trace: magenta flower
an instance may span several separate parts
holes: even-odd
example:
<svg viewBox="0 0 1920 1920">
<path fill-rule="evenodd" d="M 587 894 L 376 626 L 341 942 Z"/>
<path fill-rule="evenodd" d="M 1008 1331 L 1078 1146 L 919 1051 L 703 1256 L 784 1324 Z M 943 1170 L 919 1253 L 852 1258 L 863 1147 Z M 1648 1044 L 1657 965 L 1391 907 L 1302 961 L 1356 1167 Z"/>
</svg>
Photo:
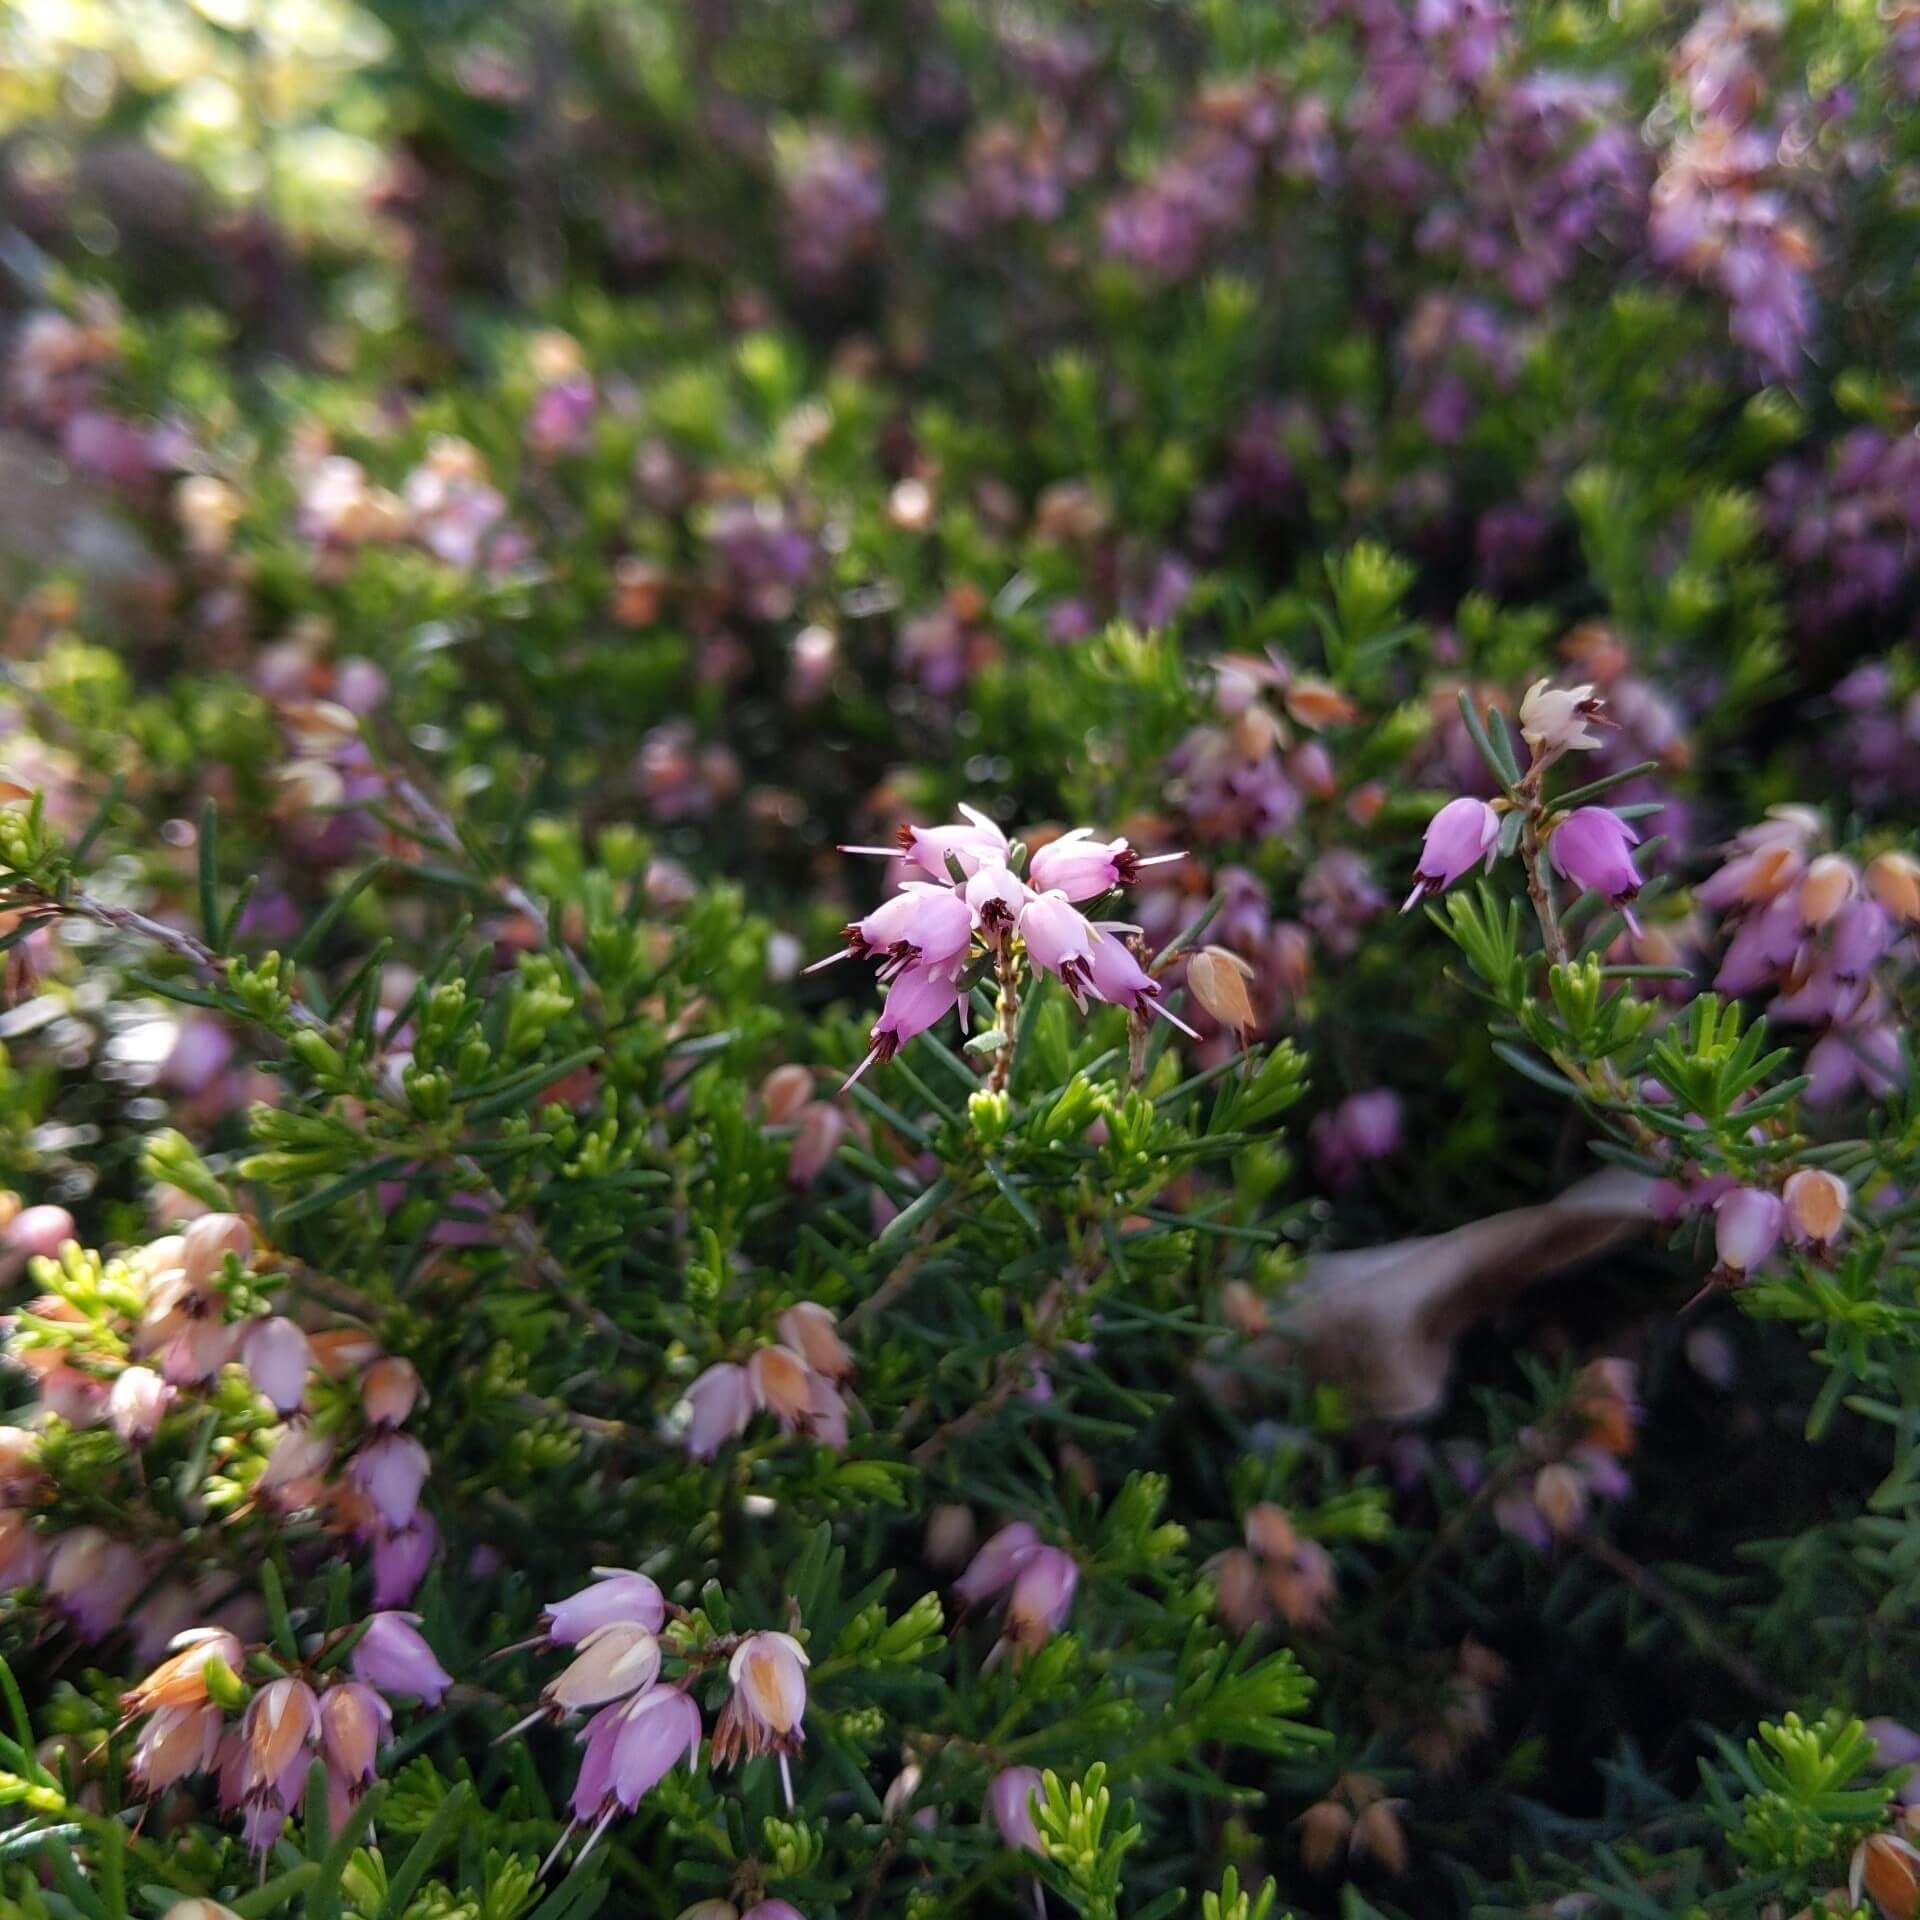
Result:
<svg viewBox="0 0 1920 1920">
<path fill-rule="evenodd" d="M 1040 1853 L 1042 1849 L 1034 1808 L 1044 1784 L 1040 1769 L 1024 1766 L 1004 1768 L 994 1776 L 986 1795 L 985 1812 L 997 1829 L 1004 1845 L 1011 1850 Z"/>
<path fill-rule="evenodd" d="M 438 1705 L 453 1683 L 418 1630 L 419 1614 L 389 1611 L 372 1614 L 367 1628 L 349 1655 L 353 1675 L 386 1694 L 413 1695 L 430 1708 Z"/>
<path fill-rule="evenodd" d="M 871 1050 L 842 1085 L 842 1091 L 856 1082 L 873 1063 L 889 1061 L 905 1042 L 934 1025 L 963 1001 L 962 992 L 955 980 L 926 967 L 912 966 L 897 974 L 889 988 L 880 1017 L 870 1031 Z"/>
<path fill-rule="evenodd" d="M 1425 896 L 1445 890 L 1484 857 L 1491 868 L 1500 830 L 1499 817 L 1487 802 L 1464 795 L 1443 805 L 1429 823 L 1415 870 L 1415 885 L 1400 910 L 1404 913 Z"/>
<path fill-rule="evenodd" d="M 594 1568 L 594 1583 L 564 1600 L 551 1603 L 543 1610 L 541 1623 L 549 1645 L 574 1646 L 600 1627 L 625 1622 L 637 1623 L 656 1635 L 665 1622 L 665 1602 L 659 1585 L 646 1575 L 620 1568 Z"/>
<path fill-rule="evenodd" d="M 278 1314 L 256 1319 L 245 1332 L 240 1349 L 240 1360 L 257 1390 L 283 1415 L 294 1412 L 303 1402 L 311 1358 L 306 1334 L 292 1321 Z"/>
<path fill-rule="evenodd" d="M 702 1729 L 698 1709 L 688 1695 L 672 1688 L 644 1694 L 623 1710 L 623 1723 L 613 1753 L 612 1791 L 618 1801 L 632 1811 L 684 1755 L 690 1770 L 697 1764 Z"/>
<path fill-rule="evenodd" d="M 1013 1522 L 997 1531 L 980 1547 L 953 1586 L 953 1592 L 963 1605 L 975 1605 L 995 1597 L 1011 1584 L 1021 1566 L 1041 1546 L 1036 1530 L 1027 1522 Z"/>
<path fill-rule="evenodd" d="M 1621 912 L 1636 935 L 1641 927 L 1629 904 L 1640 892 L 1641 880 L 1632 863 L 1631 850 L 1641 836 L 1626 822 L 1606 807 L 1588 806 L 1575 809 L 1550 834 L 1548 849 L 1554 868 L 1575 887 L 1597 891 Z"/>
<path fill-rule="evenodd" d="M 403 1608 L 416 1592 L 438 1548 L 438 1530 L 430 1516 L 422 1509 L 402 1528 L 380 1530 L 371 1548 L 371 1602 L 375 1609 Z"/>
<path fill-rule="evenodd" d="M 1033 890 L 1003 866 L 995 864 L 980 866 L 965 885 L 964 897 L 977 927 L 987 935 L 997 938 L 1011 929 L 1033 896 Z"/>
<path fill-rule="evenodd" d="M 806 971 L 814 972 L 850 957 L 879 956 L 895 969 L 917 964 L 933 969 L 962 956 L 970 944 L 974 928 L 973 910 L 955 888 L 922 881 L 905 883 L 895 896 L 862 920 L 846 924 L 847 947 L 814 963 Z"/>
<path fill-rule="evenodd" d="M 898 830 L 897 845 L 887 847 L 842 845 L 840 852 L 904 859 L 936 881 L 947 883 L 953 878 L 947 863 L 950 855 L 969 877 L 985 864 L 1004 866 L 1011 847 L 1005 834 L 990 818 L 964 803 L 958 809 L 966 818 L 966 823 L 927 828 L 904 825 Z"/>
<path fill-rule="evenodd" d="M 1007 1609 L 1006 1640 L 1030 1651 L 1065 1624 L 1078 1584 L 1078 1564 L 1062 1549 L 1042 1545 L 1023 1563 L 1014 1581 Z"/>
<path fill-rule="evenodd" d="M 756 1405 L 746 1369 L 734 1363 L 722 1362 L 704 1371 L 687 1390 L 691 1416 L 686 1435 L 688 1451 L 695 1460 L 711 1459 L 728 1440 L 740 1435 L 752 1417 Z"/>
<path fill-rule="evenodd" d="M 429 1468 L 429 1457 L 420 1442 L 409 1435 L 386 1432 L 375 1438 L 352 1459 L 348 1474 L 391 1528 L 405 1527 L 413 1517 Z"/>
<path fill-rule="evenodd" d="M 1197 1040 L 1197 1032 L 1169 1011 L 1163 1003 L 1161 983 L 1151 977 L 1121 935 L 1122 929 L 1115 923 L 1100 923 L 1097 929 L 1103 936 L 1092 949 L 1088 992 L 1102 1001 L 1127 1008 L 1135 1014 L 1159 1016 Z"/>
<path fill-rule="evenodd" d="M 1029 958 L 1042 970 L 1057 975 L 1078 1004 L 1084 1007 L 1085 996 L 1092 983 L 1093 948 L 1104 938 L 1069 901 L 1066 895 L 1058 891 L 1036 895 L 1022 911 L 1018 924 Z"/>
<path fill-rule="evenodd" d="M 1093 840 L 1091 828 L 1079 827 L 1046 845 L 1033 855 L 1029 875 L 1033 889 L 1040 892 L 1058 891 L 1075 903 L 1133 883 L 1143 867 L 1175 861 L 1183 857 L 1179 852 L 1142 859 L 1122 837 L 1108 842 Z"/>
<path fill-rule="evenodd" d="M 1781 1198 L 1772 1192 L 1750 1188 L 1738 1188 L 1721 1196 L 1715 1204 L 1716 1249 L 1720 1266 L 1730 1274 L 1743 1277 L 1764 1264 L 1778 1246 L 1785 1228 L 1785 1211 Z"/>
</svg>

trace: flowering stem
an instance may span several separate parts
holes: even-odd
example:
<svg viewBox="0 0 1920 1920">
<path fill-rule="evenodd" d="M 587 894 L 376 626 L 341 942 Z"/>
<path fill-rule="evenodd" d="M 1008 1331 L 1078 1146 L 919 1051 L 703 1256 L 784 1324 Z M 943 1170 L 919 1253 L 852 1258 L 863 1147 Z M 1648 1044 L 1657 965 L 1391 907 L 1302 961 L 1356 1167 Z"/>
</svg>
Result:
<svg viewBox="0 0 1920 1920">
<path fill-rule="evenodd" d="M 1013 950 L 1011 938 L 1003 933 L 996 949 L 995 968 L 997 985 L 996 1023 L 1004 1042 L 993 1055 L 987 1079 L 987 1091 L 1004 1093 L 1009 1083 L 1021 1004 L 1020 985 L 1020 962 Z"/>
<path fill-rule="evenodd" d="M 1545 864 L 1540 822 L 1544 810 L 1537 766 L 1514 792 L 1524 809 L 1520 848 L 1530 898 L 1541 928 L 1545 948 L 1552 963 L 1565 966 L 1570 956 L 1564 931 L 1560 926 L 1551 880 Z"/>
</svg>

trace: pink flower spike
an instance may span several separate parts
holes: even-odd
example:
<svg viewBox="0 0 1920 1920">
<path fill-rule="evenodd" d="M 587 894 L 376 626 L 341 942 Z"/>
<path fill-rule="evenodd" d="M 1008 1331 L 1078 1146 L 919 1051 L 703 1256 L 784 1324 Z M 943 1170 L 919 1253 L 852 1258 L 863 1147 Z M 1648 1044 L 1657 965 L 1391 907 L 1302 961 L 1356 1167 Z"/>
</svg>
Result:
<svg viewBox="0 0 1920 1920">
<path fill-rule="evenodd" d="M 1547 845 L 1553 868 L 1577 888 L 1596 890 L 1618 909 L 1636 934 L 1642 929 L 1629 904 L 1639 893 L 1642 880 L 1633 865 L 1630 849 L 1639 842 L 1639 834 L 1609 808 L 1591 806 L 1575 809 L 1552 831 Z"/>
<path fill-rule="evenodd" d="M 891 1060 L 905 1042 L 934 1025 L 958 1004 L 963 996 L 955 980 L 926 967 L 910 966 L 891 981 L 881 1015 L 869 1033 L 873 1044 L 867 1056 L 841 1086 L 842 1092 L 855 1083 L 873 1063 Z"/>
<path fill-rule="evenodd" d="M 1464 796 L 1445 803 L 1429 822 L 1415 871 L 1415 885 L 1400 910 L 1404 913 L 1427 894 L 1443 892 L 1485 855 L 1489 869 L 1495 856 L 1500 828 L 1500 818 L 1486 801 Z"/>
</svg>

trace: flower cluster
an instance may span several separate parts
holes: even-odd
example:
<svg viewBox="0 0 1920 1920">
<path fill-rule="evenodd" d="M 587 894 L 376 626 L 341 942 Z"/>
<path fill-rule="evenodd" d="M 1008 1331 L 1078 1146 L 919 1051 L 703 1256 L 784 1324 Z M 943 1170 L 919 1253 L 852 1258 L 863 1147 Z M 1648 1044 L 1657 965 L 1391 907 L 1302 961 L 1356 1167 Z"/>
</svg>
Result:
<svg viewBox="0 0 1920 1920">
<path fill-rule="evenodd" d="M 1915 955 L 1912 930 L 1920 924 L 1920 864 L 1902 850 L 1888 849 L 1864 859 L 1823 848 L 1826 826 L 1817 810 L 1783 803 L 1733 838 L 1718 869 L 1693 891 L 1698 904 L 1717 917 L 1725 944 L 1713 986 L 1731 997 L 1768 994 L 1767 1013 L 1775 1023 L 1812 1028 L 1818 1035 L 1807 1056 L 1810 1102 L 1829 1107 L 1861 1089 L 1880 1097 L 1903 1081 L 1905 1073 L 1896 1017 L 1897 977 L 1911 968 Z"/>
<path fill-rule="evenodd" d="M 1593 890 L 1619 910 L 1632 932 L 1642 931 L 1632 906 L 1643 884 L 1632 857 L 1641 835 L 1619 812 L 1591 803 L 1548 813 L 1539 829 L 1552 869 L 1579 891 Z M 1445 890 L 1482 862 L 1489 872 L 1504 847 L 1502 817 L 1512 811 L 1514 802 L 1461 796 L 1444 804 L 1429 822 L 1403 913 L 1425 897 Z M 1605 703 L 1591 684 L 1559 689 L 1543 679 L 1533 685 L 1520 706 L 1521 733 L 1531 755 L 1525 778 L 1536 793 L 1546 771 L 1569 752 L 1593 752 L 1604 743 L 1595 726 L 1606 724 Z"/>
<path fill-rule="evenodd" d="M 682 1761 L 697 1767 L 704 1725 L 694 1689 L 706 1671 L 723 1665 L 729 1690 L 711 1730 L 711 1762 L 716 1768 L 767 1754 L 776 1757 L 789 1807 L 794 1803 L 790 1761 L 804 1746 L 809 1655 L 795 1634 L 768 1630 L 728 1636 L 662 1639 L 669 1608 L 655 1581 L 627 1569 L 600 1568 L 590 1586 L 543 1609 L 536 1646 L 572 1649 L 572 1660 L 541 1692 L 539 1707 L 520 1726 L 542 1717 L 562 1721 L 583 1713 L 590 1716 L 577 1736 L 583 1752 L 568 1831 L 587 1829 L 582 1858 L 622 1810 L 630 1813 Z M 669 1652 L 685 1663 L 677 1677 L 662 1680 Z"/>
<path fill-rule="evenodd" d="M 332 1822 L 336 1830 L 376 1777 L 378 1755 L 392 1728 L 392 1699 L 411 1698 L 430 1708 L 439 1704 L 452 1683 L 418 1630 L 418 1615 L 376 1611 L 357 1627 L 320 1638 L 306 1662 L 290 1672 L 269 1648 L 245 1649 L 233 1632 L 214 1626 L 193 1627 L 174 1637 L 172 1654 L 122 1697 L 126 1724 L 140 1724 L 131 1762 L 131 1775 L 145 1794 L 156 1797 L 194 1774 L 213 1774 L 222 1811 L 240 1816 L 248 1845 L 265 1854 L 304 1799 L 313 1762 L 324 1767 Z M 249 1670 L 269 1676 L 250 1686 L 242 1675 Z"/>
<path fill-rule="evenodd" d="M 1576 1381 L 1567 1419 L 1547 1429 L 1527 1428 L 1519 1434 L 1509 1478 L 1493 1495 L 1493 1515 L 1501 1530 L 1539 1551 L 1582 1530 L 1593 1502 L 1627 1499 L 1633 1487 L 1622 1462 L 1633 1452 L 1642 1413 L 1637 1397 L 1635 1369 L 1630 1362 L 1610 1356 L 1590 1363 Z"/>
<path fill-rule="evenodd" d="M 1071 1553 L 1042 1541 L 1030 1523 L 1015 1521 L 999 1529 L 980 1546 L 951 1588 L 965 1609 L 1007 1597 L 1002 1636 L 989 1658 L 994 1663 L 1008 1651 L 1031 1652 L 1066 1623 L 1079 1581 L 1079 1568 Z"/>
<path fill-rule="evenodd" d="M 276 1279 L 247 1222 L 231 1214 L 202 1214 L 180 1231 L 105 1262 L 71 1242 L 71 1222 L 57 1209 L 32 1209 L 15 1220 L 15 1241 L 61 1238 L 65 1245 L 33 1248 L 31 1275 L 41 1289 L 9 1322 L 4 1358 L 32 1384 L 36 1402 L 28 1426 L 8 1428 L 6 1496 L 0 1511 L 0 1587 L 37 1588 L 83 1639 L 94 1643 L 124 1625 L 147 1653 L 206 1610 L 209 1590 L 252 1614 L 230 1568 L 194 1566 L 163 1526 L 123 1535 L 94 1524 L 64 1525 L 59 1481 L 45 1470 L 47 1451 L 77 1433 L 102 1428 L 121 1448 L 110 1470 L 131 1485 L 192 1451 L 191 1439 L 211 1420 L 225 1438 L 215 1499 L 230 1525 L 313 1516 L 328 1533 L 369 1549 L 375 1606 L 401 1606 L 412 1596 L 436 1550 L 437 1530 L 420 1502 L 430 1463 L 422 1442 L 402 1430 L 423 1394 L 415 1368 L 351 1324 L 310 1331 L 271 1303 Z"/>
<path fill-rule="evenodd" d="M 846 926 L 846 948 L 815 963 L 812 972 L 850 957 L 873 961 L 888 993 L 871 1035 L 872 1049 L 844 1084 L 852 1085 L 875 1063 L 890 1060 L 905 1043 L 957 1010 L 965 1027 L 972 986 L 990 963 L 1001 975 L 1022 960 L 1058 979 L 1083 1010 L 1089 998 L 1124 1007 L 1139 1021 L 1157 1015 L 1192 1035 L 1193 1031 L 1164 1005 L 1163 990 L 1127 937 L 1138 931 L 1131 923 L 1090 919 L 1079 907 L 1131 886 L 1142 870 L 1181 859 L 1177 852 L 1142 857 L 1125 839 L 1097 840 L 1091 828 L 1075 828 L 1027 852 L 980 810 L 962 805 L 962 822 L 938 827 L 901 826 L 896 846 L 846 846 L 840 850 L 898 861 L 923 878 L 905 880 L 883 906 Z"/>
<path fill-rule="evenodd" d="M 721 1447 L 744 1432 L 757 1412 L 771 1413 L 785 1433 L 799 1432 L 831 1448 L 845 1448 L 848 1429 L 848 1406 L 842 1390 L 855 1372 L 854 1359 L 838 1333 L 834 1313 L 814 1301 L 799 1301 L 779 1315 L 778 1340 L 756 1347 L 744 1362 L 720 1361 L 702 1372 L 687 1389 L 686 1449 L 695 1460 L 711 1459 Z"/>
</svg>

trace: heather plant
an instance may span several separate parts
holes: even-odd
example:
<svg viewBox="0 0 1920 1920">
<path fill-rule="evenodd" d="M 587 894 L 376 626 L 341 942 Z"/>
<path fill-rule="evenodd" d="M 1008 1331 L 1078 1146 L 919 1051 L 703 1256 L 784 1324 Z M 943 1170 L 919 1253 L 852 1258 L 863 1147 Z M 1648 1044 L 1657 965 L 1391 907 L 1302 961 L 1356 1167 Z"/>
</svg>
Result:
<svg viewBox="0 0 1920 1920">
<path fill-rule="evenodd" d="M 864 1920 L 878 1914 L 1681 1920 L 1920 1912 L 1914 1011 L 1920 938 L 1912 280 L 1920 14 L 1895 6 L 1343 0 L 1319 9 L 663 4 L 137 8 L 110 2 L 0 20 L 0 1910 L 34 1919 Z"/>
</svg>

